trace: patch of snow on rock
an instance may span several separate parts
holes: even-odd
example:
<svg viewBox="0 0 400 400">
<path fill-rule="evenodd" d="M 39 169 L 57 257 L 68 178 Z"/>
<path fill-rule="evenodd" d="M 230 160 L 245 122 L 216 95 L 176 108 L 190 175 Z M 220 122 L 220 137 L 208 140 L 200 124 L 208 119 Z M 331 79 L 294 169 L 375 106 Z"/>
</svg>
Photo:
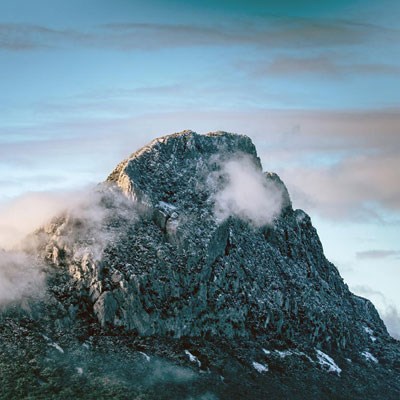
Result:
<svg viewBox="0 0 400 400">
<path fill-rule="evenodd" d="M 140 354 L 145 358 L 147 362 L 150 362 L 150 355 L 149 357 L 146 353 L 139 351 L 139 355 Z"/>
<path fill-rule="evenodd" d="M 64 350 L 56 343 L 52 342 L 47 344 L 52 347 L 53 347 L 61 353 L 64 353 Z"/>
<path fill-rule="evenodd" d="M 364 328 L 365 332 L 369 335 L 372 342 L 374 342 L 378 339 L 374 336 L 374 333 L 372 329 L 366 326 L 362 327 Z"/>
<path fill-rule="evenodd" d="M 363 327 L 366 333 L 370 335 L 373 335 L 373 330 L 370 328 L 366 326 Z"/>
<path fill-rule="evenodd" d="M 330 356 L 320 350 L 316 349 L 318 360 L 318 361 L 322 367 L 328 371 L 329 372 L 336 372 L 339 376 L 342 370 L 341 369 Z"/>
<path fill-rule="evenodd" d="M 262 348 L 262 352 L 263 350 L 264 354 L 268 355 L 272 352 L 266 349 Z"/>
<path fill-rule="evenodd" d="M 42 333 L 42 337 L 48 342 L 47 345 L 53 347 L 61 353 L 63 354 L 64 352 L 64 350 L 56 343 L 52 341 L 51 340 L 50 338 L 43 334 Z"/>
<path fill-rule="evenodd" d="M 275 350 L 281 358 L 284 358 L 293 354 L 290 350 L 281 351 L 277 350 Z"/>
<path fill-rule="evenodd" d="M 197 363 L 199 367 L 201 367 L 201 363 L 199 359 L 188 351 L 189 350 L 185 350 L 185 354 L 188 355 L 190 361 L 194 363 Z"/>
<path fill-rule="evenodd" d="M 253 367 L 258 371 L 256 372 L 263 373 L 268 371 L 268 366 L 265 365 L 254 361 L 252 363 Z"/>
<path fill-rule="evenodd" d="M 367 361 L 371 361 L 375 363 L 378 363 L 378 359 L 371 354 L 371 353 L 367 351 L 364 351 L 360 354 L 364 356 L 364 357 Z"/>
</svg>

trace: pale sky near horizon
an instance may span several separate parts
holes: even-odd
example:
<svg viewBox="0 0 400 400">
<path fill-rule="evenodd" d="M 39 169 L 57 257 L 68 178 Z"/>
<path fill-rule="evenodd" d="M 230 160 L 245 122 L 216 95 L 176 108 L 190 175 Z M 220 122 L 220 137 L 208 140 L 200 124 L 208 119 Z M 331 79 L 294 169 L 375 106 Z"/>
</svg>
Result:
<svg viewBox="0 0 400 400">
<path fill-rule="evenodd" d="M 119 161 L 155 137 L 187 129 L 202 133 L 221 130 L 246 134 L 254 140 L 265 170 L 276 171 L 288 186 L 294 205 L 309 213 L 319 233 L 327 256 L 337 267 L 353 291 L 374 301 L 388 325 L 400 335 L 400 246 L 399 242 L 400 206 L 400 1 L 351 0 L 321 1 L 308 0 L 258 1 L 222 0 L 218 1 L 54 0 L 0 0 L 0 218 L 11 209 L 31 192 L 54 192 L 74 189 L 103 180 Z"/>
</svg>

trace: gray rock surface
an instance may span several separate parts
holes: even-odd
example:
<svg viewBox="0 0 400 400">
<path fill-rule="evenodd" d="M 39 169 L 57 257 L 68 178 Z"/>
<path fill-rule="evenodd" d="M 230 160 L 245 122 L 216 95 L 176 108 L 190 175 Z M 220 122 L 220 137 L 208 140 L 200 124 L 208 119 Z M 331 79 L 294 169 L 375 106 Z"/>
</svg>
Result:
<svg viewBox="0 0 400 400">
<path fill-rule="evenodd" d="M 107 245 L 101 258 L 93 261 L 89 250 L 78 263 L 77 283 L 87 288 L 94 302 L 94 312 L 102 326 L 122 326 L 141 335 L 168 335 L 178 338 L 184 336 L 253 336 L 280 337 L 300 342 L 306 340 L 316 345 L 344 349 L 352 345 L 371 344 L 363 326 L 369 327 L 383 340 L 389 336 L 372 303 L 350 293 L 336 269 L 324 256 L 321 244 L 309 217 L 301 210 L 293 210 L 286 188 L 277 175 L 269 173 L 262 175 L 266 182 L 275 186 L 274 190 L 282 195 L 282 212 L 267 225 L 257 227 L 233 215 L 222 221 L 215 217 L 213 200 L 216 192 L 223 189 L 223 176 L 216 176 L 225 162 L 245 154 L 250 158 L 256 171 L 262 174 L 261 165 L 254 146 L 248 137 L 223 133 L 215 133 L 203 136 L 189 131 L 157 139 L 117 166 L 107 179 L 107 185 L 116 185 L 134 202 L 144 206 L 143 216 L 129 226 L 124 226 L 117 241 Z M 51 237 L 51 261 L 56 265 L 60 264 L 59 253 L 64 254 L 67 260 L 76 259 L 76 254 L 63 244 L 68 241 L 70 228 L 68 222 Z"/>
</svg>

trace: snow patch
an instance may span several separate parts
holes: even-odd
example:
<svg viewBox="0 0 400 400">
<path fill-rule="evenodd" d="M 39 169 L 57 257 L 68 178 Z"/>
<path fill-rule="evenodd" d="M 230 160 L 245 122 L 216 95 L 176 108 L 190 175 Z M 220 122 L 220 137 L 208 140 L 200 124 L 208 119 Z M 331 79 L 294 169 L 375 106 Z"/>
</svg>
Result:
<svg viewBox="0 0 400 400">
<path fill-rule="evenodd" d="M 279 351 L 280 350 L 275 350 L 276 354 L 277 352 L 278 354 L 281 358 L 284 358 L 293 354 L 293 352 L 289 350 Z"/>
<path fill-rule="evenodd" d="M 274 350 L 280 358 L 284 358 L 286 357 L 295 355 L 296 356 L 303 356 L 307 358 L 311 363 L 314 363 L 313 359 L 310 356 L 303 352 L 295 349 L 291 350 L 284 350 L 282 351 L 278 350 Z M 266 354 L 268 354 L 267 352 Z"/>
<path fill-rule="evenodd" d="M 185 354 L 188 355 L 190 361 L 194 363 L 197 363 L 198 366 L 201 367 L 201 363 L 199 359 L 188 351 L 189 350 L 185 350 Z"/>
<path fill-rule="evenodd" d="M 367 334 L 372 335 L 373 335 L 373 330 L 370 328 L 366 326 L 363 326 L 364 329 Z"/>
<path fill-rule="evenodd" d="M 145 358 L 147 362 L 150 362 L 150 355 L 149 357 L 146 353 L 139 351 L 139 355 L 140 354 Z"/>
<path fill-rule="evenodd" d="M 258 371 L 256 372 L 263 373 L 268 371 L 268 366 L 265 365 L 254 361 L 252 363 L 253 367 Z"/>
<path fill-rule="evenodd" d="M 271 351 L 270 351 L 266 349 L 262 348 L 262 352 L 263 350 L 264 354 L 268 355 L 271 354 Z"/>
<path fill-rule="evenodd" d="M 48 337 L 46 335 L 42 334 L 42 336 L 48 343 L 47 342 L 48 346 L 49 346 L 53 347 L 61 353 L 64 354 L 64 350 L 58 344 L 54 342 Z"/>
<path fill-rule="evenodd" d="M 341 369 L 330 356 L 320 350 L 316 349 L 318 361 L 319 362 L 321 366 L 329 372 L 336 372 L 339 376 L 342 370 Z"/>
<path fill-rule="evenodd" d="M 77 367 L 76 370 L 79 375 L 82 375 L 83 373 L 83 368 L 81 367 Z"/>
<path fill-rule="evenodd" d="M 378 339 L 374 336 L 374 333 L 372 329 L 366 326 L 363 326 L 365 332 L 369 335 L 372 342 L 374 342 Z"/>
<path fill-rule="evenodd" d="M 63 355 L 64 351 L 57 343 L 52 342 L 47 344 L 52 347 L 53 347 L 61 353 L 62 353 Z"/>
<path fill-rule="evenodd" d="M 378 359 L 371 354 L 371 353 L 367 351 L 363 351 L 361 354 L 367 361 L 371 361 L 375 363 L 378 363 Z"/>
</svg>

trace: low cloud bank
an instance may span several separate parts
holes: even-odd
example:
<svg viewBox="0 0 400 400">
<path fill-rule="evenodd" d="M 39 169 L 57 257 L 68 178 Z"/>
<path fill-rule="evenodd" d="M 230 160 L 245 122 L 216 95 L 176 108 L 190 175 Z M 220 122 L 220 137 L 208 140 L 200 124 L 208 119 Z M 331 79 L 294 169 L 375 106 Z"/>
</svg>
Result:
<svg viewBox="0 0 400 400">
<path fill-rule="evenodd" d="M 96 190 L 91 190 L 87 192 L 85 197 L 81 199 L 66 210 L 65 215 L 65 221 L 61 224 L 56 233 L 60 236 L 59 241 L 59 245 L 67 244 L 71 248 L 75 248 L 75 252 L 74 257 L 81 257 L 88 254 L 94 260 L 100 260 L 107 245 L 114 241 L 128 226 L 136 221 L 138 214 L 138 207 L 118 189 L 108 186 L 104 186 Z"/>
<path fill-rule="evenodd" d="M 44 275 L 41 271 L 40 267 L 35 259 L 21 252 L 5 251 L 0 251 L 0 306 L 17 301 L 23 300 L 25 298 L 42 293 L 44 286 Z"/>
<path fill-rule="evenodd" d="M 42 244 L 47 245 L 51 236 L 55 235 L 57 242 L 60 246 L 66 245 L 74 249 L 74 257 L 82 257 L 87 254 L 94 260 L 99 259 L 105 248 L 121 231 L 121 226 L 116 222 L 120 217 L 126 222 L 131 222 L 135 220 L 137 213 L 131 202 L 120 192 L 111 188 L 105 187 L 98 190 L 91 188 L 77 192 L 51 193 L 35 193 L 27 194 L 2 207 L 0 213 L 0 306 L 22 300 L 26 297 L 37 295 L 44 290 L 45 281 L 42 267 L 33 255 Z M 43 225 L 45 234 L 35 235 L 29 235 Z M 55 217 L 61 217 L 54 225 Z"/>
<path fill-rule="evenodd" d="M 1 205 L 0 206 L 0 248 L 8 250 L 14 248 L 26 236 L 41 226 L 47 223 L 54 217 L 68 209 L 72 209 L 84 200 L 86 191 L 80 190 L 81 191 L 57 192 L 32 192 L 24 194 Z"/>
<path fill-rule="evenodd" d="M 278 216 L 281 210 L 283 201 L 283 194 L 281 189 L 276 183 L 265 176 L 259 166 L 255 164 L 254 160 L 247 155 L 242 154 L 228 160 L 218 160 L 217 163 L 220 164 L 220 170 L 212 174 L 210 178 L 213 186 L 218 188 L 213 196 L 215 216 L 222 221 L 230 216 L 235 216 L 248 221 L 257 226 L 261 226 L 269 224 Z"/>
<path fill-rule="evenodd" d="M 45 275 L 40 264 L 36 258 L 21 249 L 20 243 L 25 237 L 36 229 L 50 221 L 50 219 L 64 210 L 73 196 L 68 196 L 64 193 L 57 193 L 37 192 L 25 194 L 4 204 L 0 205 L 0 306 L 5 306 L 11 303 L 20 302 L 30 297 L 39 295 L 44 292 L 45 284 Z"/>
</svg>

